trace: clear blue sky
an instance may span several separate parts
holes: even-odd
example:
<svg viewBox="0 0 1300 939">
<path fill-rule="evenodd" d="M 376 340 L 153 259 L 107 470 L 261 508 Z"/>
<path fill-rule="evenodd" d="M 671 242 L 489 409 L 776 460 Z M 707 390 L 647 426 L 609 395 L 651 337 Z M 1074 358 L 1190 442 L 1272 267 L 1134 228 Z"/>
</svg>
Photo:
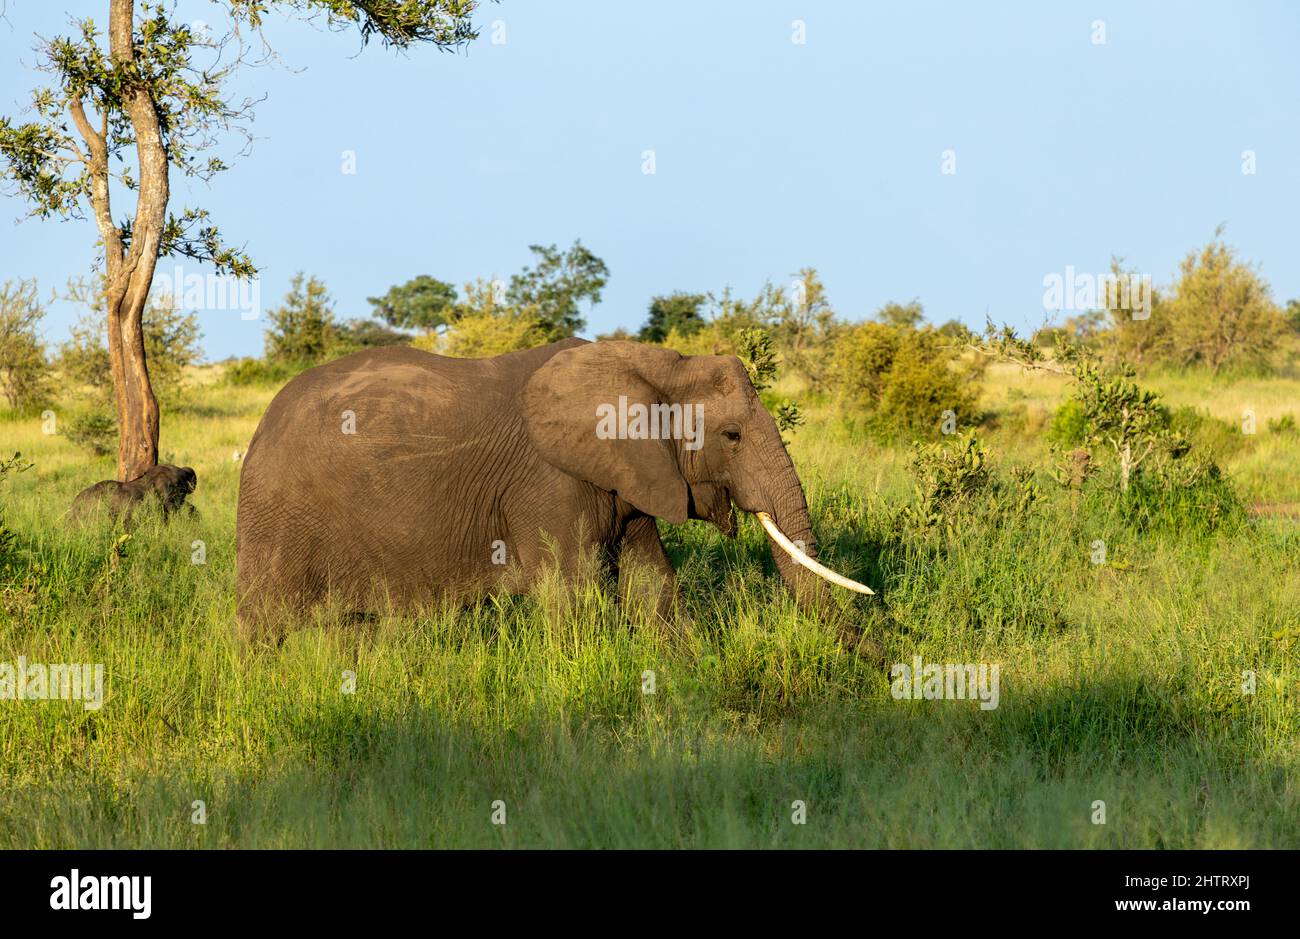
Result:
<svg viewBox="0 0 1300 939">
<path fill-rule="evenodd" d="M 402 55 L 306 24 L 275 20 L 267 35 L 289 66 L 243 72 L 238 87 L 268 96 L 258 109 L 253 153 L 207 188 L 175 185 L 173 203 L 205 204 L 230 240 L 244 244 L 262 269 L 262 307 L 277 304 L 296 270 L 324 279 L 343 317 L 369 314 L 366 298 L 422 272 L 459 284 L 473 277 L 509 276 L 529 260 L 527 245 L 580 239 L 608 262 L 612 277 L 587 333 L 638 325 L 655 293 L 733 289 L 746 296 L 808 264 L 819 269 L 840 315 L 861 320 L 887 301 L 919 298 L 932 322 L 955 317 L 980 326 L 986 314 L 1026 328 L 1042 322 L 1043 277 L 1066 268 L 1103 273 L 1113 253 L 1165 284 L 1182 256 L 1227 222 L 1227 239 L 1262 270 L 1280 302 L 1300 295 L 1297 224 L 1300 219 L 1300 3 L 1072 3 L 884 4 L 815 0 L 651 3 L 506 0 L 479 9 L 482 37 L 461 55 L 425 49 Z M 0 197 L 0 279 L 36 276 L 46 290 L 91 267 L 95 234 L 91 222 L 8 222 L 24 212 L 19 200 Z M 0 28 L 0 112 L 15 116 L 34 81 L 32 34 L 65 32 L 65 10 L 102 17 L 107 0 L 63 3 L 11 0 Z M 201 313 L 208 357 L 260 353 L 264 324 L 230 312 Z M 61 342 L 77 310 L 58 304 L 47 321 L 47 339 Z M 956 150 L 957 174 L 939 172 L 946 149 Z M 1257 174 L 1242 175 L 1241 153 L 1256 152 Z M 356 175 L 340 172 L 344 150 L 356 151 Z M 792 20 L 806 22 L 806 45 L 792 43 Z M 1105 20 L 1106 45 L 1092 44 L 1093 20 Z M 185 0 L 182 9 L 215 19 L 201 0 Z M 657 173 L 643 175 L 641 154 L 655 150 Z M 493 20 L 505 21 L 506 44 L 492 45 Z"/>
</svg>

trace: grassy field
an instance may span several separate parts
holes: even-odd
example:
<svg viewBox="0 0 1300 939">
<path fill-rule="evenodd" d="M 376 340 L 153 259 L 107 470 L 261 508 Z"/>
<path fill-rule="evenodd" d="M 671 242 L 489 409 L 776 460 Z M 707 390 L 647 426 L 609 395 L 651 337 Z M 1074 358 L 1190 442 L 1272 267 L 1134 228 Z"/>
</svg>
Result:
<svg viewBox="0 0 1300 939">
<path fill-rule="evenodd" d="M 1144 847 L 1189 848 L 1296 847 L 1300 841 L 1300 525 L 1284 517 L 1248 518 L 1208 531 L 1198 524 L 1134 527 L 1117 501 L 1099 490 L 1078 502 L 1048 480 L 1044 428 L 1066 389 L 1057 380 L 998 366 L 986 373 L 984 404 L 997 418 L 984 437 L 1000 469 L 1014 462 L 1037 468 L 1047 501 L 1001 521 L 973 519 L 950 537 L 911 537 L 895 518 L 913 492 L 906 450 L 862 440 L 815 407 L 791 445 L 831 565 L 878 588 L 878 597 L 854 599 L 861 620 L 894 662 L 999 663 L 1002 695 L 994 711 L 970 701 L 895 700 L 885 668 L 844 648 L 787 600 L 752 518 L 734 543 L 699 521 L 663 529 L 697 628 L 680 644 L 628 629 L 607 593 L 591 588 L 561 606 L 520 598 L 420 619 L 383 619 L 362 632 L 327 627 L 296 632 L 282 648 L 241 660 L 233 640 L 234 525 L 240 452 L 273 392 L 218 386 L 216 369 L 203 370 L 190 407 L 163 415 L 162 459 L 198 470 L 197 518 L 143 525 L 123 544 L 111 530 L 76 531 L 59 520 L 77 490 L 113 472 L 34 420 L 0 416 L 3 456 L 19 449 L 36 467 L 9 479 L 0 496 L 34 571 L 9 577 L 0 614 L 0 662 L 104 663 L 109 688 L 100 711 L 72 702 L 0 702 L 0 847 Z M 1248 504 L 1300 501 L 1300 437 L 1264 431 L 1266 418 L 1300 410 L 1300 381 L 1242 381 L 1208 389 L 1203 378 L 1153 379 L 1172 405 L 1194 405 L 1236 425 L 1244 408 L 1257 410 L 1259 434 L 1206 437 Z M 1106 542 L 1108 563 L 1092 564 L 1090 544 Z M 806 824 L 792 822 L 796 799 L 806 806 Z M 1253 695 L 1241 690 L 1245 671 L 1257 676 Z M 206 823 L 194 824 L 195 800 L 204 802 Z M 654 671 L 654 694 L 642 692 L 645 671 Z M 1093 824 L 1097 801 L 1105 803 L 1105 824 Z M 207 563 L 191 562 L 200 540 Z M 507 823 L 492 823 L 498 799 Z"/>
</svg>

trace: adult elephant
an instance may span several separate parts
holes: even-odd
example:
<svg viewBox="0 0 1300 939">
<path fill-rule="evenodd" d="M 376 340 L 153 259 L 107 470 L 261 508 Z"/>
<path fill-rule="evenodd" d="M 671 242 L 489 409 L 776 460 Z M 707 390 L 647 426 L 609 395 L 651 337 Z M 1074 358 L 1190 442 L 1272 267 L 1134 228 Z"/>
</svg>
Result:
<svg viewBox="0 0 1300 939">
<path fill-rule="evenodd" d="M 600 557 L 617 573 L 625 601 L 648 589 L 659 615 L 673 618 L 676 579 L 654 521 L 708 520 L 730 537 L 736 529 L 732 506 L 758 514 L 768 531 L 780 574 L 802 603 L 825 610 L 821 574 L 863 593 L 870 590 L 819 566 L 803 489 L 775 425 L 735 356 L 690 356 L 634 342 L 567 341 L 481 360 L 447 358 L 400 346 L 359 352 L 297 375 L 272 401 L 249 446 L 241 474 L 237 523 L 238 614 L 245 640 L 273 633 L 280 620 L 324 600 L 357 611 L 418 608 L 443 599 L 466 600 L 493 590 L 526 591 L 555 566 L 573 576 L 582 557 Z"/>
</svg>

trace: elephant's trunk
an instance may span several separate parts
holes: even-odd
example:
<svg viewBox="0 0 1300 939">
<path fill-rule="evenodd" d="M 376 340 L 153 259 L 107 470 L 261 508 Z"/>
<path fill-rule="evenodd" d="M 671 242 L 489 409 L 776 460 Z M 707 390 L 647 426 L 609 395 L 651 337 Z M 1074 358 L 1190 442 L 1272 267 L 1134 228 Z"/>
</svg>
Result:
<svg viewBox="0 0 1300 939">
<path fill-rule="evenodd" d="M 755 512 L 770 538 L 773 557 L 784 581 L 802 606 L 819 606 L 824 601 L 827 581 L 860 593 L 871 594 L 871 589 L 831 570 L 817 561 L 817 546 L 811 527 L 805 496 L 788 454 L 781 453 L 787 472 L 769 482 L 768 509 Z"/>
</svg>

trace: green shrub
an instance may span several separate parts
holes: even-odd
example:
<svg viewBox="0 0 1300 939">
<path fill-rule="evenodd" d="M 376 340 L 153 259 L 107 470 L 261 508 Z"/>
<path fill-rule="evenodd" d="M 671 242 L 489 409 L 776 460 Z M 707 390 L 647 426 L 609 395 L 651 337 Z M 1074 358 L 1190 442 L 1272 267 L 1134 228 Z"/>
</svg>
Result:
<svg viewBox="0 0 1300 939">
<path fill-rule="evenodd" d="M 1300 427 L 1297 423 L 1295 415 L 1288 413 L 1277 418 L 1268 420 L 1265 425 L 1270 433 L 1285 436 L 1297 436 L 1300 432 Z"/>
<path fill-rule="evenodd" d="M 992 470 L 988 452 L 973 430 L 964 435 L 928 445 L 914 444 L 911 467 L 917 479 L 914 501 L 903 510 L 900 517 L 908 527 L 920 531 L 941 527 L 951 535 L 958 529 L 957 518 L 965 516 L 983 516 L 994 522 L 1011 514 L 1027 511 L 1041 500 L 1042 494 L 1031 469 L 1013 466 L 1007 479 L 1001 479 Z"/>
<path fill-rule="evenodd" d="M 1245 508 L 1231 482 L 1214 461 L 1203 456 L 1190 455 L 1176 459 L 1167 456 L 1150 462 L 1132 477 L 1128 489 L 1116 492 L 1114 486 L 1092 487 L 1089 497 L 1090 511 L 1103 513 L 1118 512 L 1126 527 L 1143 532 L 1156 531 L 1206 535 L 1226 530 L 1231 531 L 1246 520 Z"/>
<path fill-rule="evenodd" d="M 5 521 L 5 505 L 0 501 L 0 579 L 8 580 L 18 559 L 18 540 L 16 532 L 9 528 Z M 11 473 L 16 474 L 32 468 L 33 464 L 23 459 L 20 452 L 15 452 L 12 458 L 0 459 L 0 486 L 2 486 Z"/>
<path fill-rule="evenodd" d="M 222 380 L 225 384 L 232 386 L 272 386 L 281 384 L 312 365 L 310 362 L 271 362 L 261 359 L 245 357 L 235 360 L 228 365 L 223 373 Z"/>
<path fill-rule="evenodd" d="M 426 332 L 409 343 L 415 348 L 441 355 L 459 358 L 487 358 L 540 345 L 546 341 L 542 325 L 531 310 L 509 307 L 498 307 L 494 310 L 470 312 L 458 317 L 453 326 L 441 333 Z"/>
<path fill-rule="evenodd" d="M 1073 447 L 1081 445 L 1086 441 L 1088 433 L 1088 421 L 1086 412 L 1082 403 L 1076 399 L 1072 398 L 1063 402 L 1057 409 L 1052 418 L 1047 431 L 1048 442 L 1066 447 Z"/>
<path fill-rule="evenodd" d="M 339 355 L 367 349 L 409 345 L 412 338 L 410 334 L 393 329 L 378 320 L 355 318 L 346 321 L 338 326 L 337 349 Z"/>
<path fill-rule="evenodd" d="M 50 365 L 40 333 L 40 324 L 46 309 L 38 298 L 36 280 L 20 281 L 16 286 L 7 281 L 0 287 L 0 391 L 13 411 L 24 413 L 38 412 L 52 400 L 53 394 Z"/>
<path fill-rule="evenodd" d="M 92 408 L 91 410 L 75 413 L 66 421 L 66 435 L 70 441 L 88 450 L 96 456 L 106 456 L 115 452 L 118 433 L 116 417 L 108 411 L 101 408 Z"/>
<path fill-rule="evenodd" d="M 1227 459 L 1241 451 L 1250 442 L 1236 425 L 1189 406 L 1184 406 L 1168 412 L 1167 425 L 1168 430 L 1187 439 L 1198 452 L 1204 453 L 1219 461 Z"/>
<path fill-rule="evenodd" d="M 939 429 L 948 410 L 954 413 L 957 422 L 969 424 L 976 420 L 976 390 L 957 368 L 952 344 L 930 328 L 919 330 L 871 322 L 845 332 L 837 342 L 833 355 L 832 384 L 848 408 L 858 410 L 870 427 L 887 435 L 909 432 L 915 435 L 931 433 Z"/>
<path fill-rule="evenodd" d="M 334 316 L 334 303 L 323 282 L 315 277 L 307 277 L 299 271 L 291 281 L 291 287 L 281 306 L 267 310 L 270 326 L 265 337 L 265 358 L 270 362 L 290 364 L 303 362 L 314 364 L 329 359 L 339 340 L 339 328 Z"/>
<path fill-rule="evenodd" d="M 767 392 L 776 380 L 783 361 L 777 354 L 775 340 L 767 330 L 756 327 L 743 329 L 738 335 L 736 352 L 752 384 L 764 405 L 772 415 L 780 432 L 793 431 L 804 422 L 804 417 L 797 402 L 777 398 Z"/>
<path fill-rule="evenodd" d="M 925 445 L 915 443 L 911 464 L 914 475 L 918 478 L 916 489 L 917 503 L 909 508 L 911 520 L 919 527 L 926 527 L 941 520 L 946 509 L 990 489 L 993 483 L 986 449 L 973 432 L 958 439 L 953 447 L 944 442 Z"/>
</svg>

